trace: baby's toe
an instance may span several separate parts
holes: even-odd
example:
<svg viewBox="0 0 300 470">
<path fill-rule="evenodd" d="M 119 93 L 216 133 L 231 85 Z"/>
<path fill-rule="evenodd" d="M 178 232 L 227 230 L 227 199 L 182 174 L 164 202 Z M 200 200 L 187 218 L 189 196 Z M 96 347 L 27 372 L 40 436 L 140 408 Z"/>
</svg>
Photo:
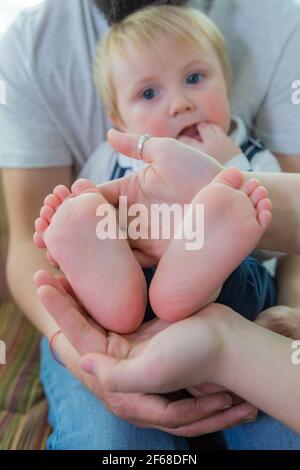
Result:
<svg viewBox="0 0 300 470">
<path fill-rule="evenodd" d="M 33 241 L 36 247 L 42 249 L 46 248 L 46 246 L 42 236 L 36 232 L 35 232 L 33 236 Z"/>
<path fill-rule="evenodd" d="M 76 196 L 80 195 L 81 193 L 88 192 L 99 192 L 98 188 L 96 186 L 92 181 L 85 179 L 82 178 L 74 182 L 71 188 L 72 193 Z"/>
<path fill-rule="evenodd" d="M 55 210 L 50 206 L 47 206 L 45 205 L 41 208 L 40 213 L 40 217 L 46 219 L 49 225 L 51 221 L 54 214 L 55 214 Z"/>
<path fill-rule="evenodd" d="M 252 194 L 261 184 L 258 179 L 254 178 L 250 178 L 252 179 L 246 180 L 241 189 L 249 196 L 253 195 Z"/>
<path fill-rule="evenodd" d="M 249 196 L 254 206 L 256 207 L 259 202 L 263 199 L 267 198 L 268 194 L 268 193 L 265 187 L 261 186 L 258 186 L 253 192 L 250 196 Z"/>
<path fill-rule="evenodd" d="M 258 221 L 261 227 L 265 230 L 266 230 L 271 223 L 272 217 L 271 211 L 267 210 L 263 210 L 259 212 L 257 218 L 258 216 Z"/>
<path fill-rule="evenodd" d="M 258 203 L 256 207 L 256 209 L 258 213 L 264 210 L 270 211 L 271 213 L 272 209 L 272 204 L 270 199 L 268 198 L 262 198 Z"/>
<path fill-rule="evenodd" d="M 49 224 L 45 218 L 41 217 L 40 217 L 36 219 L 35 224 L 35 228 L 37 233 L 41 235 L 44 233 L 47 228 L 48 228 Z"/>
<path fill-rule="evenodd" d="M 48 194 L 50 195 L 47 195 L 44 201 L 44 205 L 52 207 L 55 211 L 61 204 L 61 201 L 57 196 L 53 194 Z"/>
<path fill-rule="evenodd" d="M 64 185 L 59 185 L 54 188 L 53 193 L 56 196 L 60 199 L 61 203 L 66 199 L 71 196 L 71 193 L 69 189 Z"/>
<path fill-rule="evenodd" d="M 243 183 L 243 179 L 244 179 L 243 175 L 239 169 L 232 167 L 231 167 L 222 171 L 214 178 L 213 182 L 221 183 L 231 187 L 235 189 L 239 189 Z"/>
</svg>

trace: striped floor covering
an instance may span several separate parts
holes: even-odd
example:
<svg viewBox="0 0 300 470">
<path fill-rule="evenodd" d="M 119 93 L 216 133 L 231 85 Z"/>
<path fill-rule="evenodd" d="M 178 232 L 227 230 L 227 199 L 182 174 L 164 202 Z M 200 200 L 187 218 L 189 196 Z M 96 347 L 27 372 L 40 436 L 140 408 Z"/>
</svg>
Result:
<svg viewBox="0 0 300 470">
<path fill-rule="evenodd" d="M 47 403 L 43 395 L 42 387 L 39 382 L 39 343 L 40 337 L 38 333 L 19 310 L 12 302 L 6 301 L 0 308 L 0 339 L 6 343 L 6 365 L 0 365 L 0 449 L 43 449 L 50 430 L 47 420 Z"/>
</svg>

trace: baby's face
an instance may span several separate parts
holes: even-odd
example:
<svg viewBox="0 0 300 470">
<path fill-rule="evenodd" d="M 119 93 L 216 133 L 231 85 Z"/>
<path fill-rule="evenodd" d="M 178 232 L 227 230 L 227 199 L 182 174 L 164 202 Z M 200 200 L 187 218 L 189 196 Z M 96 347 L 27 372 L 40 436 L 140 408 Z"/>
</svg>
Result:
<svg viewBox="0 0 300 470">
<path fill-rule="evenodd" d="M 207 45 L 206 50 L 187 50 L 185 54 L 176 52 L 176 44 L 172 43 L 166 39 L 160 43 L 161 58 L 144 50 L 129 46 L 125 58 L 118 55 L 113 59 L 112 70 L 115 87 L 120 118 L 111 117 L 116 125 L 122 130 L 139 134 L 149 133 L 154 136 L 161 136 L 177 138 L 184 134 L 202 141 L 194 125 L 204 122 L 218 124 L 227 134 L 230 126 L 230 108 L 225 80 L 217 57 L 211 46 Z"/>
</svg>

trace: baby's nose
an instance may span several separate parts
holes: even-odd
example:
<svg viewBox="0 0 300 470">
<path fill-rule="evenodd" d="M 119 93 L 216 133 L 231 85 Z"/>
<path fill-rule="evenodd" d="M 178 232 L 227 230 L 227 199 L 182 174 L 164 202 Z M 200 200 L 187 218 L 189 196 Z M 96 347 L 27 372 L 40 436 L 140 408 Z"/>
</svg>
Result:
<svg viewBox="0 0 300 470">
<path fill-rule="evenodd" d="M 194 103 L 186 97 L 182 95 L 176 95 L 172 100 L 170 104 L 169 113 L 170 117 L 175 117 L 176 115 L 181 114 L 187 112 L 194 111 L 195 107 Z"/>
</svg>

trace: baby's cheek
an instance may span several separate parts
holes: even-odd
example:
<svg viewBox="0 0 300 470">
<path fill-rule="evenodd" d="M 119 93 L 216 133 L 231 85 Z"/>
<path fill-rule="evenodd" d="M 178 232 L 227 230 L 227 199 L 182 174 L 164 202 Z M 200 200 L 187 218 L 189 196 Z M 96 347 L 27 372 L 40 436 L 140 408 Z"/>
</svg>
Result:
<svg viewBox="0 0 300 470">
<path fill-rule="evenodd" d="M 148 125 L 148 129 L 149 129 L 147 132 L 156 137 L 170 137 L 172 136 L 170 131 L 168 128 L 167 124 L 164 120 L 160 119 L 156 119 L 151 121 Z"/>
<path fill-rule="evenodd" d="M 149 112 L 145 114 L 139 116 L 135 121 L 135 125 L 136 129 L 132 131 L 139 134 L 143 134 L 147 133 L 152 135 L 156 137 L 171 137 L 170 130 L 168 126 L 167 120 L 161 115 L 163 113 L 158 113 L 154 111 L 149 110 Z"/>
<path fill-rule="evenodd" d="M 206 104 L 207 113 L 208 121 L 212 122 L 219 126 L 223 131 L 226 136 L 230 130 L 231 116 L 230 106 L 226 97 L 221 93 L 209 97 L 209 99 Z"/>
</svg>

